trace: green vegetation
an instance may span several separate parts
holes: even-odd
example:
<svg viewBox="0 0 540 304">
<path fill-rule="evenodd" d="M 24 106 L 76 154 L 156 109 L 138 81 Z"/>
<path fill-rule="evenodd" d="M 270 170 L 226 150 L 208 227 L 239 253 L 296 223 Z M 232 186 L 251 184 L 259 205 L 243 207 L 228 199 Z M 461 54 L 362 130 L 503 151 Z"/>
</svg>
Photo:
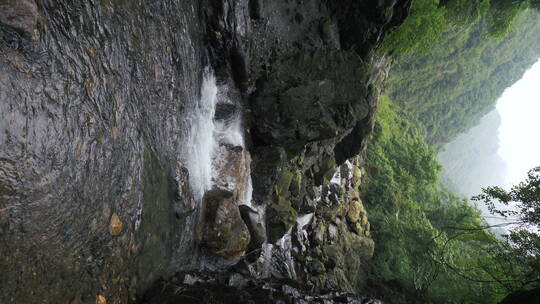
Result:
<svg viewBox="0 0 540 304">
<path fill-rule="evenodd" d="M 445 18 L 445 12 L 444 8 L 438 8 L 438 0 L 414 0 L 411 6 L 409 15 L 402 25 L 388 35 L 382 45 L 382 50 L 401 55 L 407 55 L 417 51 L 422 51 L 427 52 L 433 42 L 440 39 L 447 25 Z"/>
<path fill-rule="evenodd" d="M 481 217 L 479 211 L 466 201 L 452 194 L 441 185 L 439 176 L 441 168 L 436 159 L 435 149 L 477 124 L 480 118 L 491 110 L 496 101 L 505 89 L 521 78 L 526 69 L 536 61 L 540 54 L 540 16 L 536 10 L 529 8 L 530 1 L 478 0 L 413 0 L 410 15 L 405 22 L 386 37 L 380 50 L 395 56 L 397 63 L 390 74 L 386 90 L 387 97 L 381 98 L 372 139 L 366 152 L 366 166 L 369 180 L 364 195 L 376 246 L 367 291 L 389 303 L 497 303 L 513 291 L 540 288 L 539 272 L 540 237 L 526 229 L 510 233 L 506 239 L 498 239 L 488 230 L 489 226 Z M 515 199 L 523 203 L 521 213 L 537 220 L 540 216 L 540 168 L 529 177 L 529 182 L 507 193 L 498 188 L 489 188 L 478 199 L 491 203 L 496 198 L 505 203 Z M 498 213 L 505 216 L 510 214 L 503 212 Z"/>
<path fill-rule="evenodd" d="M 371 263 L 372 271 L 371 284 L 368 289 L 389 303 L 495 303 L 507 294 L 508 290 L 497 281 L 507 281 L 507 276 L 499 266 L 500 262 L 494 254 L 502 244 L 485 228 L 487 224 L 481 218 L 479 212 L 467 202 L 458 198 L 442 188 L 439 182 L 440 167 L 436 161 L 435 152 L 423 139 L 417 122 L 401 110 L 387 98 L 383 97 L 380 103 L 373 138 L 368 147 L 366 161 L 369 183 L 364 196 L 376 246 L 374 257 Z"/>
<path fill-rule="evenodd" d="M 457 30 L 461 27 L 467 27 L 480 21 L 486 23 L 487 32 L 490 36 L 500 38 L 508 34 L 518 13 L 531 6 L 536 7 L 536 2 L 520 0 L 514 1 L 496 0 L 412 0 L 409 15 L 404 22 L 387 36 L 381 46 L 381 50 L 398 56 L 409 55 L 413 53 L 430 53 L 433 46 L 445 40 L 444 35 Z"/>
<path fill-rule="evenodd" d="M 511 290 L 526 290 L 536 288 L 540 288 L 540 236 L 538 233 L 540 230 L 540 166 L 530 170 L 527 179 L 519 184 L 513 187 L 510 191 L 506 191 L 499 187 L 488 187 L 483 190 L 483 194 L 479 195 L 474 198 L 476 200 L 484 201 L 493 213 L 497 214 L 511 220 L 518 228 L 510 232 L 506 237 L 508 241 L 501 250 L 496 253 L 499 260 L 504 261 L 499 267 L 504 267 L 505 273 L 510 275 L 514 280 L 506 282 L 507 288 Z M 494 206 L 497 202 L 514 207 L 506 210 L 499 210 Z"/>
<path fill-rule="evenodd" d="M 424 47 L 399 44 L 398 41 L 408 41 L 405 34 L 401 40 L 393 37 L 407 31 L 401 27 L 388 37 L 385 45 L 399 55 L 417 52 L 413 55 L 400 57 L 391 72 L 387 85 L 387 94 L 407 112 L 420 121 L 426 128 L 426 141 L 436 147 L 449 141 L 478 123 L 479 119 L 493 108 L 495 102 L 505 89 L 521 78 L 526 69 L 536 61 L 540 54 L 540 41 L 537 34 L 540 30 L 540 18 L 536 10 L 528 9 L 525 2 L 519 4 L 507 1 L 476 1 L 454 0 L 447 1 L 436 9 L 432 8 L 432 14 L 444 11 L 446 19 L 444 34 L 439 37 L 420 31 Z M 426 28 L 430 24 L 424 23 L 419 29 Z M 399 46 L 389 47 L 397 42 Z M 421 2 L 417 0 L 412 4 Z"/>
</svg>

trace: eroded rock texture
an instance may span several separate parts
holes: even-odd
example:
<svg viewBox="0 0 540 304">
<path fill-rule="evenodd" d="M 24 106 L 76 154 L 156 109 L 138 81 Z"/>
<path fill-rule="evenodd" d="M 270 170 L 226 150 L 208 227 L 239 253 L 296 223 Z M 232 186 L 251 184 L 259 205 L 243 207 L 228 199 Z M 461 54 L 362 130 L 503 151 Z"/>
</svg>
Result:
<svg viewBox="0 0 540 304">
<path fill-rule="evenodd" d="M 404 19 L 409 1 L 346 1 L 176 0 L 140 1 L 90 0 L 78 1 L 59 0 L 0 0 L 0 258 L 0 303 L 93 303 L 105 300 L 109 303 L 127 303 L 141 297 L 150 285 L 177 272 L 210 270 L 232 274 L 232 267 L 249 279 L 290 280 L 312 291 L 335 289 L 356 292 L 362 285 L 362 264 L 373 252 L 365 211 L 358 197 L 361 159 L 354 156 L 361 154 L 370 129 L 379 91 L 389 65 L 388 60 L 372 54 L 387 30 Z M 196 200 L 189 182 L 189 141 L 205 68 L 215 71 L 218 93 L 215 121 L 227 122 L 236 115 L 243 116 L 246 144 L 219 145 L 226 163 L 217 164 L 216 185 L 233 177 L 238 186 L 228 188 L 228 181 L 207 194 L 206 203 Z M 245 172 L 251 171 L 253 201 L 244 202 L 248 186 Z"/>
<path fill-rule="evenodd" d="M 39 40 L 33 41 L 24 34 L 31 32 L 26 21 L 32 6 L 28 1 L 2 1 L 0 32 L 0 207 L 0 303 L 94 303 L 97 294 L 102 294 L 111 303 L 133 299 L 157 278 L 191 264 L 196 254 L 193 238 L 196 223 L 195 208 L 188 188 L 182 186 L 189 176 L 182 166 L 180 146 L 189 122 L 185 117 L 198 96 L 202 72 L 201 53 L 204 49 L 199 39 L 202 35 L 197 2 L 183 1 L 37 1 L 39 16 Z"/>
</svg>

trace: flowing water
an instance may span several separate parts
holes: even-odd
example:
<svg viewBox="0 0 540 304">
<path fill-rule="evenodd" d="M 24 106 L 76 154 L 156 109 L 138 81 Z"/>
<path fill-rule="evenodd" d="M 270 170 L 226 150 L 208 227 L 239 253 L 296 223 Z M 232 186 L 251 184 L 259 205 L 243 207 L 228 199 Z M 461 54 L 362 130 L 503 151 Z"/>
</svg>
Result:
<svg viewBox="0 0 540 304">
<path fill-rule="evenodd" d="M 215 119 L 216 107 L 218 102 L 237 106 L 222 92 L 218 98 L 218 88 L 216 84 L 216 78 L 210 68 L 206 68 L 204 72 L 201 88 L 200 98 L 197 103 L 188 119 L 190 127 L 188 135 L 185 142 L 186 165 L 190 175 L 189 180 L 192 191 L 193 190 L 195 199 L 200 202 L 203 197 L 205 192 L 211 189 L 214 185 L 214 181 L 219 174 L 213 164 L 222 160 L 218 159 L 223 156 L 218 153 L 217 148 L 220 145 L 230 145 L 245 148 L 242 125 L 242 117 L 239 110 L 226 119 Z M 248 179 L 247 186 L 244 192 L 241 196 L 240 204 L 251 205 L 252 188 L 250 173 L 248 168 Z M 222 87 L 221 90 L 227 90 L 227 87 Z"/>
<path fill-rule="evenodd" d="M 215 130 L 214 118 L 217 98 L 217 88 L 215 78 L 212 72 L 206 69 L 204 73 L 203 80 L 201 87 L 201 96 L 193 112 L 190 116 L 189 120 L 191 127 L 185 145 L 187 149 L 186 153 L 187 157 L 186 163 L 189 173 L 189 180 L 191 188 L 197 201 L 201 201 L 205 191 L 211 189 L 212 185 L 212 157 L 216 146 L 216 142 L 214 134 Z"/>
</svg>

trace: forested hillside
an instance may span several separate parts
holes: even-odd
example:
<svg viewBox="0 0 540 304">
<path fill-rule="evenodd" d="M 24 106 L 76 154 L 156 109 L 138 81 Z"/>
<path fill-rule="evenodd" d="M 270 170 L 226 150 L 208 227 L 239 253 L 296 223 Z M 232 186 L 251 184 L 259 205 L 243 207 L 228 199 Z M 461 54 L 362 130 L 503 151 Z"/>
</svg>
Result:
<svg viewBox="0 0 540 304">
<path fill-rule="evenodd" d="M 485 226 L 478 210 L 464 200 L 458 198 L 444 189 L 439 182 L 439 167 L 434 150 L 427 145 L 420 134 L 417 122 L 408 115 L 399 110 L 388 98 L 382 98 L 372 140 L 368 148 L 366 163 L 370 182 L 364 197 L 373 229 L 373 235 L 376 245 L 372 266 L 371 291 L 389 303 L 472 303 L 495 303 L 505 295 L 505 290 L 495 283 L 480 263 L 497 263 L 486 254 L 498 242 L 492 234 L 481 228 Z M 495 273 L 500 277 L 504 277 L 503 273 Z"/>
<path fill-rule="evenodd" d="M 506 14 L 498 14 L 504 16 L 516 14 L 513 24 L 505 31 L 494 25 L 493 17 L 488 13 L 484 13 L 484 17 L 478 17 L 474 22 L 450 24 L 437 43 L 432 43 L 428 50 L 424 49 L 411 55 L 400 57 L 391 71 L 386 91 L 389 96 L 406 111 L 419 120 L 426 128 L 426 140 L 431 144 L 437 146 L 450 141 L 459 134 L 466 131 L 478 123 L 479 119 L 493 108 L 496 101 L 505 89 L 521 78 L 523 74 L 537 59 L 540 54 L 540 40 L 537 35 L 540 30 L 539 14 L 536 10 L 523 8 L 517 12 L 514 7 Z M 495 6 L 498 2 L 494 1 L 491 5 Z M 450 20 L 459 20 L 457 17 Z"/>
<path fill-rule="evenodd" d="M 372 139 L 366 152 L 367 187 L 363 195 L 369 216 L 376 246 L 371 268 L 369 291 L 389 303 L 497 303 L 517 290 L 530 290 L 538 286 L 537 262 L 538 246 L 518 238 L 523 246 L 518 248 L 494 236 L 478 210 L 472 204 L 456 195 L 472 195 L 471 190 L 452 188 L 457 194 L 451 192 L 441 179 L 441 167 L 435 154 L 443 145 L 475 126 L 485 114 L 492 110 L 498 98 L 505 89 L 521 78 L 523 74 L 540 56 L 540 16 L 533 3 L 525 1 L 474 1 L 452 0 L 445 1 L 417 0 L 412 2 L 410 17 L 385 39 L 382 49 L 394 56 L 396 63 L 390 72 L 385 95 L 380 102 Z M 446 159 L 447 163 L 457 162 L 450 174 L 455 179 L 462 179 L 476 187 L 480 186 L 476 179 L 481 175 L 500 174 L 491 167 L 501 161 L 495 157 L 475 165 L 476 158 L 495 153 L 497 148 L 496 131 L 499 122 L 498 115 L 490 115 L 484 127 L 471 130 L 472 136 L 483 139 L 469 146 L 462 146 L 474 141 L 469 137 L 455 143 L 454 150 L 463 152 L 463 160 Z"/>
</svg>

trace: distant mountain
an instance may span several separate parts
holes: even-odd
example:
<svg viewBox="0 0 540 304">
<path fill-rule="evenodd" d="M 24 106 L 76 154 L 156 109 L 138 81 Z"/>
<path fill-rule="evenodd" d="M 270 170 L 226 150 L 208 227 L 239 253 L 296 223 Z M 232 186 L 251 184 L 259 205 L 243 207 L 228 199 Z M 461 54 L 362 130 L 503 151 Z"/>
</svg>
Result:
<svg viewBox="0 0 540 304">
<path fill-rule="evenodd" d="M 445 145 L 437 157 L 440 162 L 443 166 L 442 178 L 447 187 L 459 195 L 469 198 L 480 193 L 482 187 L 495 185 L 503 187 L 507 185 L 507 165 L 504 161 L 497 153 L 499 146 L 499 139 L 498 132 L 501 122 L 501 117 L 497 110 L 493 110 L 481 119 L 479 124 L 471 129 L 467 132 L 460 135 L 451 142 Z"/>
</svg>

